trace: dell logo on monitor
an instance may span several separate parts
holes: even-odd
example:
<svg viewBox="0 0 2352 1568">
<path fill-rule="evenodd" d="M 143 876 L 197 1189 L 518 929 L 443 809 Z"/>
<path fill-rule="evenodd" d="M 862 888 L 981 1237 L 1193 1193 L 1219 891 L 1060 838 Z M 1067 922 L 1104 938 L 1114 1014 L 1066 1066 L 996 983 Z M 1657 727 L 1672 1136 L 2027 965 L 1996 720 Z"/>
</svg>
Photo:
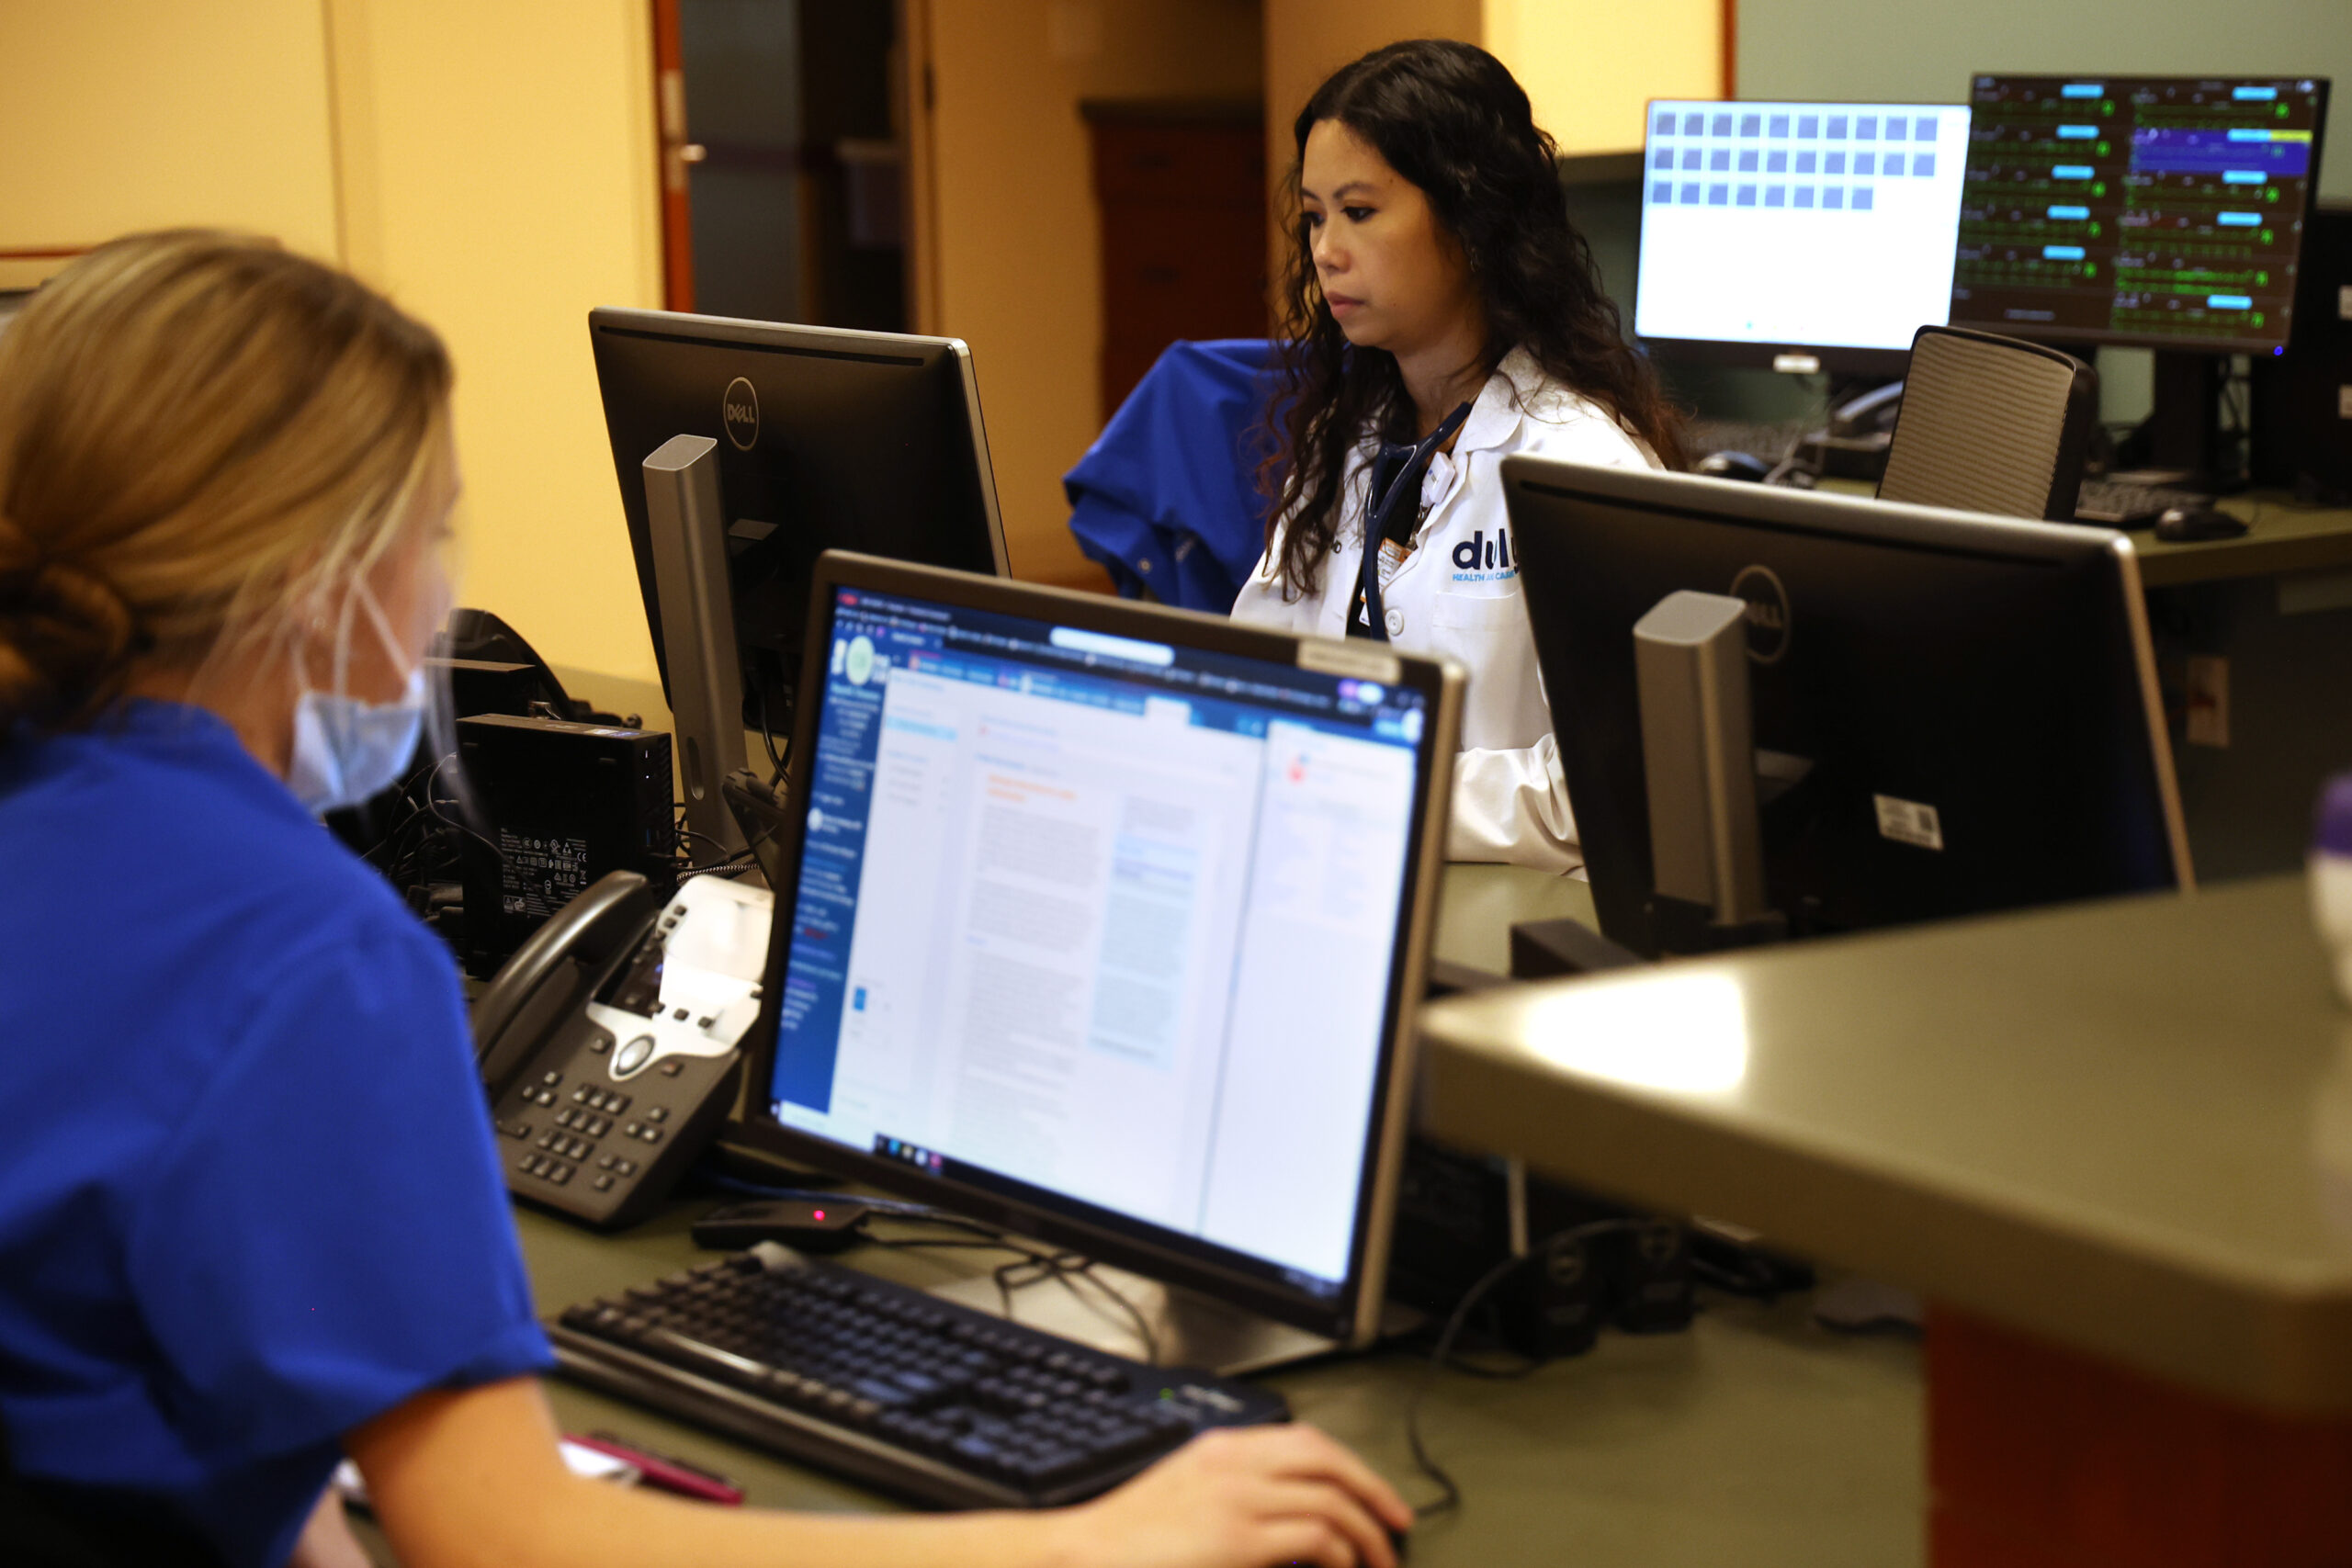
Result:
<svg viewBox="0 0 2352 1568">
<path fill-rule="evenodd" d="M 758 401 L 755 390 L 748 379 L 739 377 L 729 384 L 722 396 L 722 424 L 730 441 L 740 449 L 750 451 L 757 439 L 760 417 Z"/>
<path fill-rule="evenodd" d="M 1787 653 L 1792 629 L 1792 614 L 1787 591 L 1775 573 L 1760 564 L 1748 566 L 1736 575 L 1729 592 L 1747 603 L 1744 619 L 1747 626 L 1749 656 L 1755 662 L 1766 665 L 1777 663 Z"/>
</svg>

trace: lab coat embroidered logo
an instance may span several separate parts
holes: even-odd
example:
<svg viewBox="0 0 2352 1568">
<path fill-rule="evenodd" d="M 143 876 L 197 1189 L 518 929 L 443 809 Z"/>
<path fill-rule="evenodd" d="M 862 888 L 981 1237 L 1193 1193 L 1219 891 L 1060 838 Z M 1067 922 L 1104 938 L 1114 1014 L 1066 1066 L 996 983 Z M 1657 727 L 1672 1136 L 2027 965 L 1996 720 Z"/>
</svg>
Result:
<svg viewBox="0 0 2352 1568">
<path fill-rule="evenodd" d="M 750 451 L 758 438 L 760 413 L 756 391 L 748 379 L 740 377 L 730 381 L 722 395 L 722 424 L 731 443 L 741 450 Z"/>
<path fill-rule="evenodd" d="M 1507 525 L 1498 525 L 1492 539 L 1487 538 L 1483 529 L 1475 531 L 1468 538 L 1458 542 L 1453 548 L 1452 560 L 1456 570 L 1453 577 L 1455 581 L 1507 581 L 1516 576 Z"/>
</svg>

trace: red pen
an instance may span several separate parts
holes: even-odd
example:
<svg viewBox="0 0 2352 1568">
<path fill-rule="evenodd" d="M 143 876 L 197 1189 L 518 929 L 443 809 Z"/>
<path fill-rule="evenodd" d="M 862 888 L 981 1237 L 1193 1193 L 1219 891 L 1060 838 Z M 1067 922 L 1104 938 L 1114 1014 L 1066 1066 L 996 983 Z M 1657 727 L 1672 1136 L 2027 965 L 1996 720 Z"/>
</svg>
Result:
<svg viewBox="0 0 2352 1568">
<path fill-rule="evenodd" d="M 725 1506 L 741 1506 L 746 1500 L 743 1491 L 727 1479 L 673 1456 L 661 1454 L 621 1440 L 610 1433 L 600 1432 L 584 1436 L 568 1434 L 565 1440 L 638 1466 L 646 1484 L 701 1501 Z"/>
</svg>

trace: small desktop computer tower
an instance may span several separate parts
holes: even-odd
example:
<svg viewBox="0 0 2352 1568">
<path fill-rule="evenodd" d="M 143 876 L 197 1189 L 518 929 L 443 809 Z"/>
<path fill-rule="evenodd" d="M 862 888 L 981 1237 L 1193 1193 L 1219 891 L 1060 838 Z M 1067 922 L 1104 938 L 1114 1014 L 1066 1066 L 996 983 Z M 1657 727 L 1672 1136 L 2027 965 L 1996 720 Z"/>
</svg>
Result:
<svg viewBox="0 0 2352 1568">
<path fill-rule="evenodd" d="M 607 873 L 623 869 L 638 872 L 664 893 L 675 884 L 676 869 L 671 738 L 663 732 L 487 713 L 457 721 L 459 761 L 481 837 L 468 839 L 464 864 L 464 950 L 467 968 L 478 976 L 492 975 L 544 920 Z"/>
<path fill-rule="evenodd" d="M 2251 471 L 2257 484 L 2291 489 L 2306 500 L 2339 503 L 2352 502 L 2352 203 L 2314 203 L 2307 217 L 2290 340 L 2283 355 L 2256 356 L 2253 362 L 2251 397 Z"/>
</svg>

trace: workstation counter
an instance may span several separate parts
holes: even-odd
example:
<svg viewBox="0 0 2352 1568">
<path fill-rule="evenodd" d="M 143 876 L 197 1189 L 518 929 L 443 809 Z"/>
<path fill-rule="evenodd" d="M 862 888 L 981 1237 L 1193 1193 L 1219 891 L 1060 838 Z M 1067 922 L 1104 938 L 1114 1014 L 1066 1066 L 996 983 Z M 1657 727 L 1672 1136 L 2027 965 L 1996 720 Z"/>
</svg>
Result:
<svg viewBox="0 0 2352 1568">
<path fill-rule="evenodd" d="M 1450 1371 L 1430 1383 L 1420 1417 L 1429 1447 L 1462 1484 L 1462 1508 L 1427 1522 L 1412 1543 L 1417 1566 L 1574 1560 L 1595 1568 L 1736 1562 L 1766 1568 L 1897 1568 L 1921 1560 L 1922 1467 L 1918 1346 L 1907 1336 L 1843 1337 L 1814 1324 L 1805 1295 L 1767 1304 L 1709 1293 L 1690 1332 L 1642 1338 L 1607 1331 L 1591 1353 L 1500 1381 Z M 1413 1467 L 1403 1427 L 1408 1403 L 1429 1377 L 1425 1346 L 1295 1366 L 1270 1376 L 1296 1413 L 1354 1447 L 1417 1502 L 1436 1491 Z M 541 1311 L 620 1291 L 707 1258 L 690 1241 L 691 1221 L 717 1199 L 684 1198 L 643 1224 L 607 1237 L 521 1207 L 517 1223 Z M 866 1511 L 894 1505 L 859 1487 L 557 1379 L 549 1393 L 566 1431 L 608 1430 L 732 1477 L 759 1506 Z M 1436 950 L 1458 964 L 1500 971 L 1511 922 L 1591 914 L 1586 884 L 1509 866 L 1453 865 L 1443 886 Z M 947 1283 L 986 1267 L 973 1253 L 865 1249 L 849 1256 L 860 1268 L 920 1285 Z"/>
<path fill-rule="evenodd" d="M 2352 1023 L 2334 998 L 2298 877 L 2287 875 L 2184 897 L 2153 896 L 1828 941 L 1449 999 L 1424 1011 L 1428 1119 L 1433 1134 L 1666 1212 L 1707 1213 L 1754 1226 L 1792 1249 L 1915 1288 L 1929 1298 L 1928 1426 L 1938 1563 L 2009 1561 L 2033 1537 L 2052 1561 L 2125 1562 L 2119 1540 L 2167 1540 L 2149 1562 L 2191 1562 L 2220 1529 L 2240 1542 L 2270 1540 L 2283 1528 L 2352 1534 Z"/>
</svg>

